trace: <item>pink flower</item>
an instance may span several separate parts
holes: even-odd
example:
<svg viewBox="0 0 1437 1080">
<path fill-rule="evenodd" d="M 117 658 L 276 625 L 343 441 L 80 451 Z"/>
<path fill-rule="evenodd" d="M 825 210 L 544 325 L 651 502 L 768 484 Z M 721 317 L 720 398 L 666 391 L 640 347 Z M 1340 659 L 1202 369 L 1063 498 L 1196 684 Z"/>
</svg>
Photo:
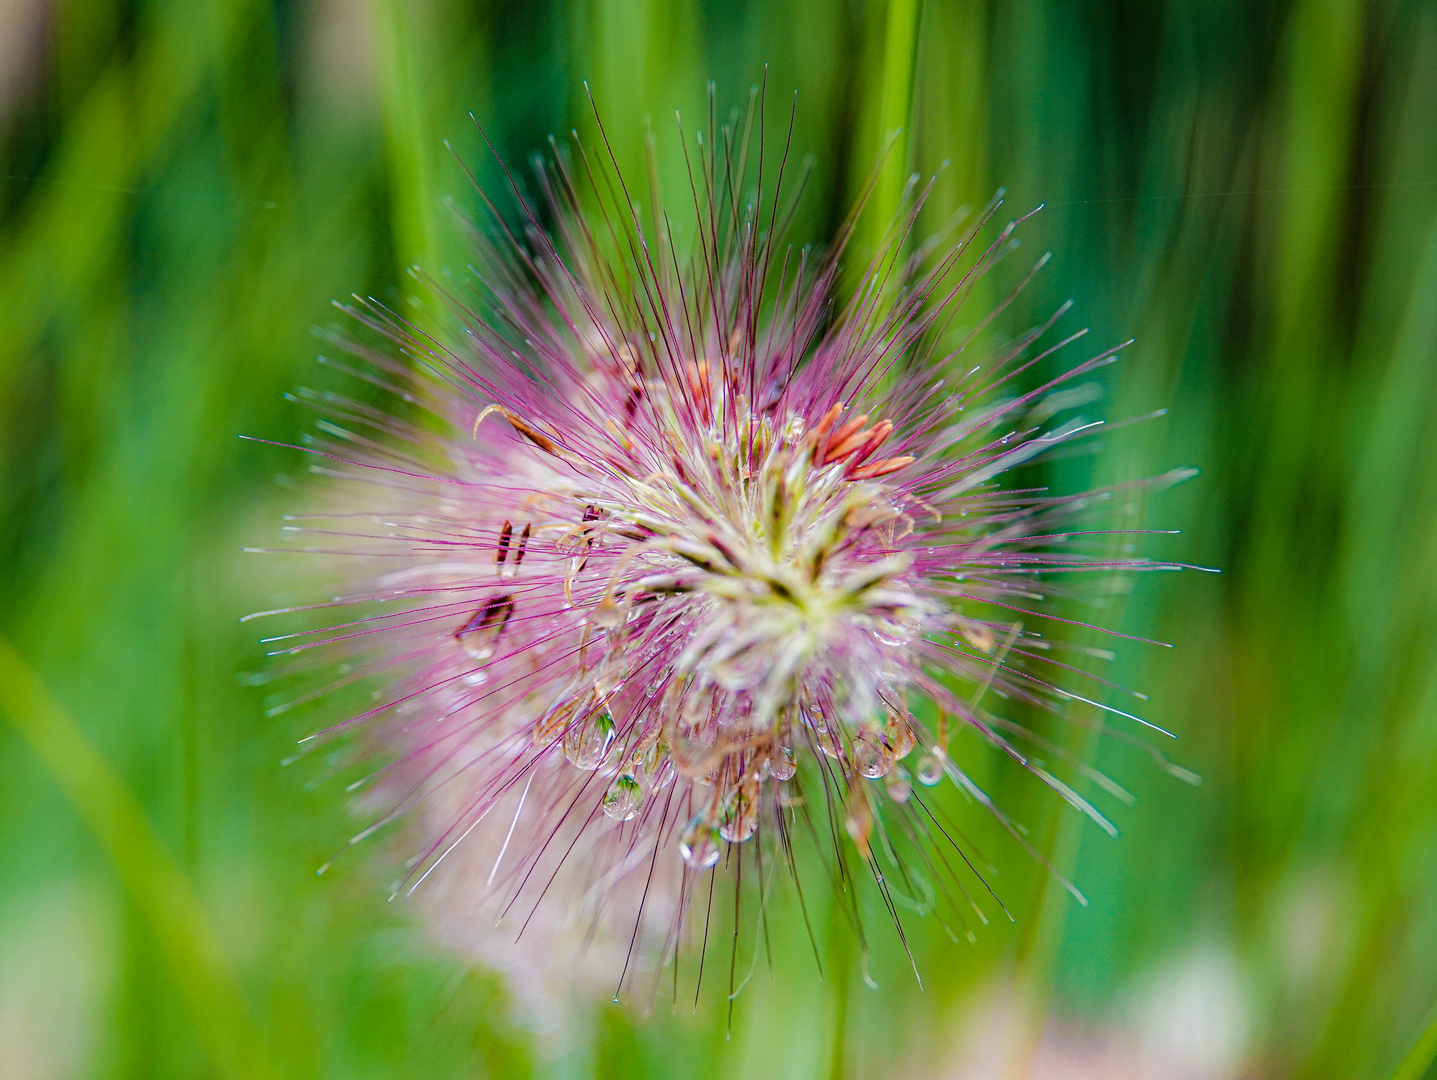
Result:
<svg viewBox="0 0 1437 1080">
<path fill-rule="evenodd" d="M 716 869 L 757 879 L 817 834 L 794 824 L 823 806 L 834 816 L 837 858 L 864 866 L 881 890 L 891 822 L 920 842 L 951 843 L 920 792 L 947 777 L 1009 823 L 947 749 L 952 725 L 970 725 L 1106 828 L 1102 814 L 1010 740 L 1015 727 L 985 711 L 995 697 L 1057 711 L 1104 691 L 1057 688 L 1085 676 L 1050 650 L 1040 582 L 1175 565 L 1105 554 L 1115 533 L 1073 532 L 1076 515 L 1111 490 L 1059 496 L 1009 472 L 1091 435 L 1099 424 L 1061 418 L 1074 381 L 1114 359 L 1115 348 L 1041 380 L 1038 363 L 1082 334 L 1046 345 L 1053 318 L 974 365 L 965 350 L 989 320 L 959 341 L 946 332 L 954 310 L 1007 249 L 1013 224 L 980 241 L 998 202 L 959 225 L 955 240 L 903 254 L 928 190 L 919 191 L 848 299 L 835 306 L 838 266 L 853 220 L 823 257 L 781 246 L 788 210 L 760 149 L 712 128 L 691 162 L 695 196 L 683 243 L 662 206 L 640 217 L 624 179 L 586 148 L 538 171 L 554 231 L 521 199 L 522 236 L 491 206 L 490 232 L 475 229 L 481 296 L 469 302 L 430 282 L 461 324 L 453 340 L 440 340 L 369 300 L 350 313 L 389 346 L 351 345 L 368 367 L 357 375 L 394 395 L 389 410 L 331 395 L 314 398 L 330 416 L 313 451 L 338 485 L 339 510 L 302 527 L 377 570 L 332 606 L 355 611 L 287 643 L 287 652 L 322 649 L 349 666 L 339 680 L 378 687 L 378 704 L 330 730 L 363 726 L 384 755 L 381 821 L 417 807 L 434 833 L 407 878 L 410 888 L 449 858 L 476 920 L 550 944 L 574 928 L 572 947 L 601 936 L 614 980 L 676 955 L 699 883 Z M 449 885 L 445 925 L 469 918 Z M 745 172 L 757 174 L 757 194 L 741 202 Z"/>
</svg>

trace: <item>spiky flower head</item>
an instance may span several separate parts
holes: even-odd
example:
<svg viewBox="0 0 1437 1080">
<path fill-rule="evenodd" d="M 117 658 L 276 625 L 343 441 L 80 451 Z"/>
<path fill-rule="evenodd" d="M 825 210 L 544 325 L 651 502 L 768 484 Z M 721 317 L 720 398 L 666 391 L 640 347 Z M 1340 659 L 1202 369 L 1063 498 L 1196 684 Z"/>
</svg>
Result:
<svg viewBox="0 0 1437 1080">
<path fill-rule="evenodd" d="M 560 925 L 605 929 L 626 969 L 635 951 L 673 955 L 699 874 L 794 857 L 796 813 L 825 802 L 841 826 L 831 830 L 882 886 L 886 815 L 910 813 L 929 837 L 916 787 L 949 778 L 1006 820 L 947 748 L 951 725 L 966 724 L 1021 763 L 1027 760 L 982 703 L 985 694 L 1056 711 L 1079 695 L 1050 681 L 1077 672 L 1048 650 L 1039 584 L 1081 572 L 1170 566 L 1108 553 L 1110 538 L 1072 533 L 1073 515 L 1110 491 L 1057 496 L 1011 471 L 1090 434 L 1096 425 L 1063 417 L 1073 381 L 1111 360 L 1114 349 L 1041 380 L 1037 364 L 1080 334 L 1048 346 L 1049 321 L 973 361 L 971 347 L 992 317 L 960 337 L 948 331 L 952 313 L 1011 245 L 1012 226 L 988 231 L 999 201 L 919 244 L 912 236 L 928 191 L 910 185 L 905 210 L 841 304 L 838 266 L 855 217 L 823 255 L 782 243 L 793 205 L 781 194 L 784 169 L 744 135 L 710 126 L 686 153 L 693 197 L 686 227 L 677 228 L 655 192 L 642 212 L 615 165 L 579 144 L 538 166 L 542 199 L 531 203 L 510 180 L 517 212 L 474 228 L 478 287 L 466 297 L 430 280 L 461 326 L 451 338 L 429 333 L 370 299 L 348 309 L 373 334 L 349 347 L 368 364 L 359 376 L 396 396 L 392 409 L 330 394 L 309 396 L 332 415 L 311 447 L 340 486 L 334 518 L 291 526 L 371 559 L 376 572 L 335 602 L 362 609 L 286 645 L 289 652 L 324 647 L 346 665 L 339 682 L 375 685 L 380 702 L 337 729 L 363 723 L 389 760 L 378 788 L 382 822 L 418 805 L 434 832 L 407 877 L 411 886 L 456 852 L 446 925 L 504 917 L 553 952 Z M 1107 824 L 1069 785 L 1034 767 L 1063 797 Z M 545 905 L 586 914 L 530 922 Z"/>
</svg>

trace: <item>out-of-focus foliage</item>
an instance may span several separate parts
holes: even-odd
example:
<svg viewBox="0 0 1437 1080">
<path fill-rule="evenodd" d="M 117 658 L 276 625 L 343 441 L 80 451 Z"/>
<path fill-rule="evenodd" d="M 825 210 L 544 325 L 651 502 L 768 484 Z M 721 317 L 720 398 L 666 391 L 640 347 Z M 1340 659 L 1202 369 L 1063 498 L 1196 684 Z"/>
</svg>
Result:
<svg viewBox="0 0 1437 1080">
<path fill-rule="evenodd" d="M 1403 0 L 925 0 L 749 0 L 743 3 L 331 0 L 272 5 L 253 0 L 8 0 L 0 5 L 0 629 L 19 655 L 0 649 L 0 865 L 0 1073 L 9 1078 L 625 1076 L 1368 1076 L 1388 1074 L 1418 1040 L 1437 992 L 1437 310 L 1437 7 Z M 798 235 L 830 236 L 894 126 L 903 126 L 874 200 L 891 211 L 908 168 L 942 173 L 927 223 L 1004 185 L 1015 211 L 1048 204 L 1022 231 L 1029 249 L 1058 257 L 1021 299 L 1014 326 L 1070 297 L 1102 343 L 1139 338 L 1107 383 L 1113 419 L 1169 407 L 1170 415 L 1112 436 L 1096 475 L 1112 480 L 1194 463 L 1205 475 L 1146 507 L 1148 526 L 1184 528 L 1160 552 L 1225 571 L 1144 578 L 1100 618 L 1176 649 L 1123 645 L 1113 670 L 1154 698 L 1148 716 L 1181 736 L 1167 751 L 1207 779 L 1192 789 L 1118 741 L 1070 742 L 1138 796 L 1114 841 L 993 763 L 991 782 L 1093 902 L 1085 910 L 962 806 L 1017 920 L 954 945 L 932 919 L 906 918 L 924 990 L 876 912 L 867 969 L 831 904 L 812 911 L 823 981 L 791 900 L 776 899 L 777 940 L 726 1019 L 727 953 L 697 1007 L 662 992 L 647 1020 L 609 1006 L 576 1011 L 563 1034 L 517 1028 L 498 983 L 433 949 L 385 888 L 404 838 L 313 873 L 349 836 L 342 795 L 316 768 L 279 768 L 306 719 L 267 714 L 261 648 L 238 618 L 293 588 L 293 556 L 250 556 L 305 497 L 298 454 L 235 439 L 238 433 L 292 441 L 310 421 L 283 393 L 336 379 L 313 359 L 330 300 L 358 290 L 404 304 L 410 263 L 459 269 L 467 258 L 445 202 L 476 203 L 444 140 L 489 184 L 503 181 L 466 114 L 471 110 L 512 164 L 585 118 L 587 78 L 625 168 L 643 175 L 643 115 L 652 116 L 670 197 L 684 190 L 669 116 L 701 117 L 710 77 L 722 104 L 743 101 L 766 63 L 770 123 L 786 123 L 790 90 L 800 90 L 794 148 L 817 159 Z"/>
</svg>

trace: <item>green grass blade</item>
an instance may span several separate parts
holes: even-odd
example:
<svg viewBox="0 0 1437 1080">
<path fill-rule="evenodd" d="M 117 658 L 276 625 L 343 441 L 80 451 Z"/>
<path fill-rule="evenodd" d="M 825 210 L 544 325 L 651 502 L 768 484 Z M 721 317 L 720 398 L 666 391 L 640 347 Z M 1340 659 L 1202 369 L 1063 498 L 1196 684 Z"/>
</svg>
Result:
<svg viewBox="0 0 1437 1080">
<path fill-rule="evenodd" d="M 1391 1080 L 1420 1080 L 1437 1057 L 1437 1008 L 1434 1008 L 1426 1027 L 1413 1047 L 1391 1075 Z"/>
<path fill-rule="evenodd" d="M 162 848 L 138 801 L 85 735 L 75 720 L 50 693 L 34 671 L 5 638 L 0 636 L 0 708 L 44 764 L 72 806 L 96 836 L 157 941 L 193 1017 L 199 1038 L 222 1075 L 255 1080 L 276 1075 L 259 1034 L 248 1019 L 236 981 L 221 953 L 217 937 L 187 877 Z"/>
</svg>

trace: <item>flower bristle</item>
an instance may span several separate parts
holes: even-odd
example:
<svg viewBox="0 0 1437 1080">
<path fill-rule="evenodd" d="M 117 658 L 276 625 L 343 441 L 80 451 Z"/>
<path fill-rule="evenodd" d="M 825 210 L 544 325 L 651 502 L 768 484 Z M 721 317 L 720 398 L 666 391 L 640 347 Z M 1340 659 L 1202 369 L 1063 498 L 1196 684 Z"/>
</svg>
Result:
<svg viewBox="0 0 1437 1080">
<path fill-rule="evenodd" d="M 471 299 L 420 275 L 461 329 L 443 338 L 368 298 L 345 308 L 368 336 L 347 345 L 372 370 L 357 373 L 403 402 L 391 410 L 332 394 L 310 396 L 329 416 L 311 449 L 336 487 L 335 519 L 294 527 L 324 534 L 373 570 L 331 606 L 357 613 L 289 637 L 285 655 L 316 649 L 383 692 L 379 704 L 321 734 L 364 731 L 356 746 L 385 758 L 371 807 L 382 822 L 413 810 L 431 834 L 401 886 L 408 892 L 447 862 L 447 924 L 500 923 L 499 935 L 539 934 L 551 952 L 567 934 L 603 955 L 616 984 L 678 961 L 701 877 L 724 872 L 767 883 L 814 831 L 797 824 L 820 806 L 833 817 L 831 858 L 864 865 L 898 926 L 881 867 L 903 836 L 934 877 L 966 897 L 964 880 L 940 850 L 957 842 L 921 790 L 948 779 L 986 806 L 1025 847 L 1028 842 L 948 751 L 951 728 L 965 723 L 1103 826 L 1107 820 L 1071 787 L 1028 759 L 1009 736 L 1035 739 L 982 707 L 985 693 L 1055 714 L 1091 699 L 1056 684 L 1086 674 L 1047 653 L 1036 581 L 1070 572 L 1175 569 L 1177 564 L 1107 553 L 1119 532 L 1073 532 L 1076 517 L 1118 489 L 1059 496 L 1005 476 L 1097 431 L 1081 418 L 1054 424 L 1066 386 L 1114 358 L 1113 348 L 1039 382 L 1035 366 L 1082 335 L 1041 346 L 1059 315 L 970 364 L 967 351 L 990 319 L 957 341 L 947 330 L 952 314 L 1010 247 L 1014 222 L 985 237 L 1001 199 L 963 220 L 944 248 L 912 242 L 930 188 L 910 183 L 903 210 L 841 307 L 838 269 L 863 200 L 822 255 L 786 246 L 788 142 L 774 171 L 759 110 L 740 125 L 709 125 L 685 156 L 692 189 L 691 242 L 682 244 L 656 195 L 645 218 L 600 133 L 598 152 L 579 139 L 536 170 L 549 228 L 510 178 L 518 227 L 484 195 L 488 221 L 473 228 L 478 288 Z M 931 727 L 914 716 L 917 699 L 940 720 Z"/>
</svg>

